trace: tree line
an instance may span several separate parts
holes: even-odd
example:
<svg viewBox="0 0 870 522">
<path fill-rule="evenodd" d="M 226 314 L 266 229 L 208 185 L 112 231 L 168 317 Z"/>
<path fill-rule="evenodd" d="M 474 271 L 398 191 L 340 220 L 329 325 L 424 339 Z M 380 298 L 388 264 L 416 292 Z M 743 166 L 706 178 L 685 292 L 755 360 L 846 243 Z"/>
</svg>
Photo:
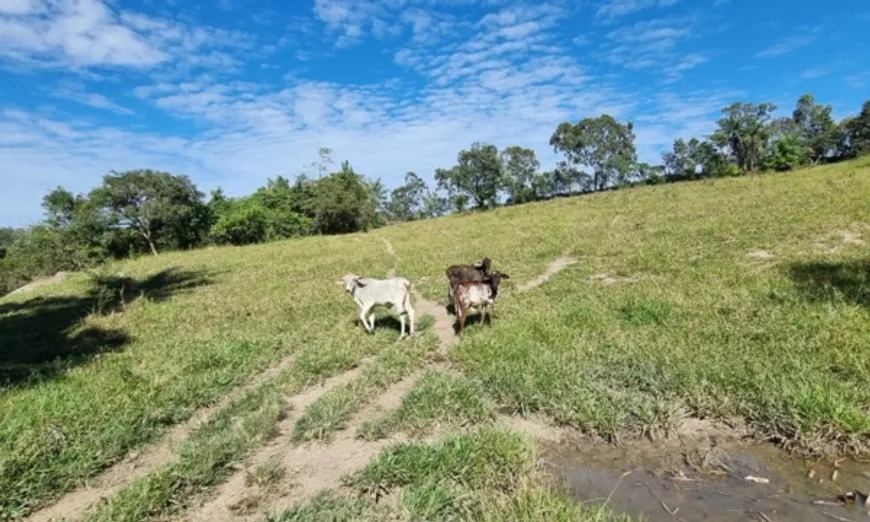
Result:
<svg viewBox="0 0 870 522">
<path fill-rule="evenodd" d="M 548 143 L 563 157 L 553 170 L 542 171 L 534 150 L 512 145 L 500 151 L 495 145 L 476 142 L 458 153 L 455 166 L 435 170 L 433 190 L 415 172 L 407 172 L 403 184 L 389 192 L 381 181 L 357 173 L 346 160 L 332 173 L 331 149 L 320 148 L 320 160 L 310 164 L 314 171 L 300 174 L 292 181 L 280 175 L 245 197 L 230 198 L 219 187 L 206 197 L 187 176 L 145 169 L 109 173 L 88 194 L 74 194 L 60 186 L 43 197 L 44 221 L 25 229 L 0 228 L 0 296 L 34 278 L 65 270 L 80 270 L 108 260 L 213 245 L 244 245 L 311 235 L 343 234 L 374 229 L 391 223 L 427 219 L 449 214 L 633 186 L 733 176 L 766 171 L 783 171 L 870 154 L 870 101 L 865 102 L 859 114 L 836 122 L 830 105 L 818 104 L 810 93 L 799 98 L 790 117 L 774 118 L 775 104 L 736 102 L 724 108 L 714 132 L 704 138 L 678 139 L 656 166 L 638 161 L 632 122 L 622 123 L 609 115 L 558 124 Z"/>
</svg>

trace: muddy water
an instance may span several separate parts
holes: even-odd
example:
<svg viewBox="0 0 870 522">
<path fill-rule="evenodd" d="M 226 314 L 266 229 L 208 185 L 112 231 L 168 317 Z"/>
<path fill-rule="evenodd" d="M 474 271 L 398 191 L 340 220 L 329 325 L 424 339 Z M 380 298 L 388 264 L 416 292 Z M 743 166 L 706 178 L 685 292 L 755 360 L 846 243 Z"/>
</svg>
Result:
<svg viewBox="0 0 870 522">
<path fill-rule="evenodd" d="M 836 501 L 839 494 L 855 490 L 865 494 L 870 487 L 870 466 L 842 461 L 834 478 L 834 467 L 790 457 L 770 446 L 732 442 L 718 446 L 692 447 L 685 445 L 638 445 L 623 447 L 564 442 L 545 446 L 543 464 L 561 488 L 578 501 L 603 502 L 609 498 L 608 504 L 614 511 L 649 521 L 740 521 L 755 520 L 763 522 L 796 521 L 870 521 L 865 507 L 854 502 L 844 504 Z M 769 480 L 766 484 L 744 480 L 748 475 Z M 827 504 L 814 504 L 817 500 Z"/>
</svg>

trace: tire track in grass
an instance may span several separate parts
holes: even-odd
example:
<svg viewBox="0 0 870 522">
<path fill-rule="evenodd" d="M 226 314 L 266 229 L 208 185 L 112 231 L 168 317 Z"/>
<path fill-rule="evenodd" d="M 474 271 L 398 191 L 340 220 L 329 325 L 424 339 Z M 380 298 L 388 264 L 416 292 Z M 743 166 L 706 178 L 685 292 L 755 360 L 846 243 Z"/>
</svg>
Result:
<svg viewBox="0 0 870 522">
<path fill-rule="evenodd" d="M 282 359 L 276 364 L 254 376 L 245 383 L 233 389 L 214 404 L 197 410 L 189 419 L 170 428 L 159 440 L 131 453 L 99 474 L 82 488 L 68 492 L 52 503 L 22 519 L 25 522 L 47 522 L 64 518 L 72 520 L 80 518 L 94 504 L 104 498 L 110 497 L 136 480 L 177 459 L 176 448 L 183 442 L 199 427 L 209 422 L 223 409 L 236 400 L 282 373 L 291 367 L 298 357 L 298 352 Z"/>
<path fill-rule="evenodd" d="M 370 442 L 357 438 L 357 429 L 364 420 L 371 418 L 379 411 L 390 410 L 397 407 L 405 393 L 411 389 L 419 376 L 418 371 L 388 388 L 378 399 L 355 415 L 348 423 L 347 427 L 337 432 L 329 443 L 318 441 L 307 442 L 294 447 L 292 440 L 294 425 L 306 408 L 329 390 L 294 402 L 294 414 L 282 421 L 279 436 L 254 456 L 247 467 L 238 472 L 220 487 L 213 498 L 184 517 L 188 522 L 238 522 L 260 520 L 264 511 L 283 510 L 297 502 L 306 500 L 322 490 L 339 487 L 343 476 L 364 466 L 386 446 L 403 439 L 399 437 L 376 442 Z M 282 469 L 285 475 L 278 487 L 261 494 L 255 488 L 247 487 L 245 481 L 250 472 L 270 462 Z M 329 389 L 350 382 L 351 378 L 345 378 L 342 383 L 335 382 Z"/>
</svg>

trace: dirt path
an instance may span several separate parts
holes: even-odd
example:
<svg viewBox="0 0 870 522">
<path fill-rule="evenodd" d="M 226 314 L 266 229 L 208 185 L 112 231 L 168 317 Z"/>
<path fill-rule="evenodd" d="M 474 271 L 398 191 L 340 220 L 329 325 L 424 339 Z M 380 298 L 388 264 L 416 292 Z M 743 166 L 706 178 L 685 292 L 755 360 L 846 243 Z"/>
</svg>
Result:
<svg viewBox="0 0 870 522">
<path fill-rule="evenodd" d="M 516 287 L 516 292 L 525 292 L 539 287 L 556 274 L 570 266 L 578 262 L 578 260 L 565 254 L 558 258 L 550 264 L 542 274 L 535 278 L 527 282 Z"/>
<path fill-rule="evenodd" d="M 357 429 L 363 422 L 376 416 L 381 412 L 397 408 L 402 398 L 413 386 L 421 372 L 417 372 L 388 388 L 376 401 L 352 417 L 347 427 L 337 432 L 330 442 L 313 441 L 294 446 L 292 435 L 295 424 L 306 408 L 331 388 L 350 381 L 358 375 L 359 371 L 345 373 L 328 386 L 293 400 L 293 413 L 280 423 L 279 436 L 250 459 L 249 465 L 239 471 L 220 487 L 212 499 L 185 516 L 184 520 L 192 522 L 239 522 L 260 520 L 266 511 L 272 512 L 290 508 L 297 502 L 307 500 L 321 490 L 339 487 L 343 476 L 364 466 L 388 445 L 404 438 L 400 436 L 372 442 L 357 438 Z M 277 485 L 260 489 L 256 486 L 246 486 L 247 473 L 268 462 L 276 464 L 286 473 Z"/>
<path fill-rule="evenodd" d="M 397 271 L 398 258 L 392 245 L 386 238 L 380 238 L 385 245 L 387 252 L 393 259 L 392 267 L 388 270 L 387 275 L 388 278 L 396 277 Z"/>
<path fill-rule="evenodd" d="M 188 420 L 174 426 L 156 442 L 131 453 L 87 483 L 86 487 L 74 490 L 62 496 L 55 502 L 33 513 L 22 521 L 27 522 L 47 522 L 61 518 L 74 519 L 80 518 L 88 508 L 102 498 L 111 496 L 137 479 L 147 475 L 158 468 L 175 460 L 177 446 L 201 425 L 209 421 L 220 411 L 233 401 L 290 368 L 299 354 L 293 354 L 284 358 L 275 365 L 258 374 L 246 383 L 233 389 L 213 405 L 200 409 Z"/>
<path fill-rule="evenodd" d="M 358 377 L 365 365 L 363 364 L 349 371 L 326 380 L 322 386 L 311 388 L 291 397 L 288 415 L 280 422 L 277 428 L 278 435 L 262 448 L 249 460 L 250 464 L 241 469 L 218 487 L 211 499 L 188 513 L 183 519 L 194 521 L 213 521 L 236 520 L 236 513 L 252 500 L 248 498 L 250 491 L 245 485 L 247 472 L 269 461 L 280 460 L 284 464 L 287 456 L 295 450 L 287 450 L 292 447 L 292 435 L 296 422 L 308 407 L 332 389 L 350 382 Z"/>
</svg>

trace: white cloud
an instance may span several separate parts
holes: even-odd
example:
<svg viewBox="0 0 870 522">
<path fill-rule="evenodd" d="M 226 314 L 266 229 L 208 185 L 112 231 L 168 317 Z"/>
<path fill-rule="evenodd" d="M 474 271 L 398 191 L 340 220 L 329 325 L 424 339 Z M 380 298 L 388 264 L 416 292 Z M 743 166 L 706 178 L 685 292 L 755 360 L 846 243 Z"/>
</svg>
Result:
<svg viewBox="0 0 870 522">
<path fill-rule="evenodd" d="M 631 69 L 661 69 L 672 81 L 675 73 L 687 70 L 705 61 L 700 53 L 694 52 L 684 56 L 676 51 L 677 45 L 694 37 L 694 19 L 685 18 L 663 18 L 646 20 L 618 28 L 607 33 L 602 58 L 611 63 Z"/>
<path fill-rule="evenodd" d="M 79 66 L 105 64 L 137 67 L 152 66 L 166 59 L 166 54 L 154 46 L 141 35 L 118 23 L 116 17 L 103 3 L 96 0 L 67 0 L 58 2 L 29 2 L 27 9 L 19 13 L 29 16 L 4 16 L 0 19 L 0 53 L 10 56 L 14 55 L 49 61 L 63 61 Z M 49 16 L 33 16 L 45 12 Z M 0 10 L 5 15 L 9 12 Z"/>
<path fill-rule="evenodd" d="M 801 77 L 805 79 L 812 79 L 821 77 L 829 73 L 828 69 L 822 68 L 810 68 L 812 69 L 807 69 L 801 72 Z"/>
<path fill-rule="evenodd" d="M 93 108 L 104 109 L 119 114 L 130 115 L 135 113 L 128 108 L 122 106 L 102 94 L 94 92 L 88 92 L 83 85 L 76 83 L 64 83 L 52 89 L 47 90 L 49 95 L 58 98 L 70 100 Z"/>
<path fill-rule="evenodd" d="M 815 26 L 814 28 L 804 28 L 798 29 L 799 33 L 792 35 L 773 45 L 764 49 L 756 54 L 757 57 L 764 58 L 771 58 L 787 54 L 810 44 L 817 39 L 820 28 Z"/>
<path fill-rule="evenodd" d="M 662 7 L 670 7 L 677 4 L 680 0 L 606 0 L 599 5 L 596 11 L 596 17 L 606 22 L 612 22 L 617 18 L 633 14 L 655 6 Z"/>
<path fill-rule="evenodd" d="M 0 14 L 9 15 L 25 15 L 35 13 L 41 11 L 42 6 L 40 0 L 0 0 Z"/>
<path fill-rule="evenodd" d="M 13 63 L 23 63 L 34 66 L 65 67 L 77 69 L 93 67 L 121 67 L 148 70 L 171 61 L 190 67 L 200 67 L 208 61 L 224 65 L 228 62 L 226 56 L 216 52 L 206 52 L 206 48 L 223 47 L 250 47 L 251 43 L 242 34 L 205 27 L 188 27 L 176 21 L 150 17 L 139 13 L 115 10 L 101 0 L 30 0 L 15 9 L 15 0 L 0 0 L 8 3 L 0 8 L 0 58 Z"/>
</svg>

